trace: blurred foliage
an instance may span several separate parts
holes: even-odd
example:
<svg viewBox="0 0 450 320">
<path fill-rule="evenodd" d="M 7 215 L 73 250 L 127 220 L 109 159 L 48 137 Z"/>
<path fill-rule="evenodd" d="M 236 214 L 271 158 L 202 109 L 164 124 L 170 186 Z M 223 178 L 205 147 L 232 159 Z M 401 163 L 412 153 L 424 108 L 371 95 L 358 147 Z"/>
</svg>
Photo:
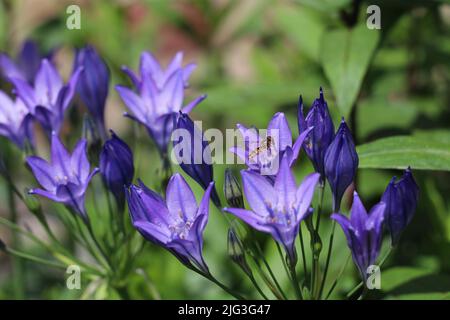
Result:
<svg viewBox="0 0 450 320">
<path fill-rule="evenodd" d="M 2 0 L 0 4 L 0 50 L 14 55 L 25 38 L 36 39 L 45 51 L 58 46 L 57 65 L 70 73 L 74 48 L 91 42 L 111 67 L 112 81 L 107 109 L 107 125 L 121 133 L 134 151 L 138 177 L 151 187 L 160 188 L 154 178 L 160 169 L 158 156 L 145 131 L 120 116 L 125 109 L 112 86 L 127 81 L 119 69 L 123 64 L 137 69 L 140 51 L 150 50 L 165 62 L 178 50 L 184 50 L 188 60 L 194 60 L 198 65 L 191 82 L 187 101 L 199 93 L 207 93 L 209 97 L 192 112 L 195 119 L 203 120 L 204 128 L 233 128 L 236 123 L 265 127 L 271 116 L 278 111 L 286 112 L 293 132 L 297 133 L 296 102 L 299 94 L 303 95 L 306 107 L 310 105 L 322 85 L 335 123 L 344 115 L 349 121 L 360 153 L 361 167 L 356 185 L 367 206 L 376 203 L 392 175 L 401 175 L 397 169 L 412 166 L 421 190 L 419 206 L 415 217 L 403 236 L 399 246 L 389 259 L 382 274 L 382 290 L 372 296 L 389 299 L 428 298 L 439 299 L 450 298 L 450 184 L 450 89 L 450 1 L 388 0 L 367 1 L 351 0 L 240 1 L 230 0 L 167 1 L 163 0 L 95 1 L 75 1 L 82 9 L 82 30 L 68 30 L 65 26 L 67 1 L 51 0 L 37 2 Z M 166 251 L 146 243 L 137 259 L 140 270 L 128 277 L 128 298 L 230 298 L 225 293 L 205 280 L 188 271 Z M 83 291 L 70 291 L 65 288 L 65 273 L 25 262 L 25 284 L 26 298 L 124 298 L 122 294 L 102 281 L 83 281 Z M 251 292 L 251 286 L 226 255 L 227 226 L 219 211 L 211 206 L 211 214 L 205 235 L 205 258 L 216 276 L 242 292 Z M 87 210 L 93 214 L 93 223 L 101 234 L 107 234 L 110 217 L 104 213 L 105 200 L 98 196 L 101 182 L 95 177 Z M 0 253 L 0 298 L 15 297 L 13 269 L 9 258 Z M 328 278 L 334 280 L 343 267 L 349 254 L 343 234 L 338 230 Z M 344 297 L 358 281 L 357 271 L 350 261 L 332 298 Z M 282 282 L 287 282 L 274 243 L 262 235 L 265 253 Z M 81 135 L 81 114 L 73 107 L 65 133 L 71 146 Z M 366 9 L 371 3 L 381 6 L 382 30 L 369 30 L 365 27 Z M 23 189 L 36 183 L 18 160 L 9 165 Z M 312 167 L 303 154 L 296 173 L 300 178 L 312 171 Z M 216 185 L 222 186 L 225 165 L 215 166 Z M 58 213 L 58 208 L 43 200 L 50 222 Z M 0 204 L 8 200 L 7 186 L 0 181 Z M 33 218 L 22 208 L 22 223 L 33 224 Z M 326 234 L 332 224 L 324 218 L 322 233 Z M 199 198 L 202 190 L 192 181 L 188 179 Z M 6 229 L 1 228 L 0 238 L 8 243 Z M 23 159 L 22 155 L 8 148 L 14 159 Z M 61 234 L 68 247 L 74 244 L 70 239 Z M 330 203 L 330 191 L 326 190 L 325 203 Z M 0 215 L 8 216 L 5 206 L 1 206 Z M 1 138 L 2 152 L 8 144 Z M 29 248 L 38 255 L 40 248 Z M 330 213 L 331 207 L 325 207 L 326 216 Z"/>
</svg>

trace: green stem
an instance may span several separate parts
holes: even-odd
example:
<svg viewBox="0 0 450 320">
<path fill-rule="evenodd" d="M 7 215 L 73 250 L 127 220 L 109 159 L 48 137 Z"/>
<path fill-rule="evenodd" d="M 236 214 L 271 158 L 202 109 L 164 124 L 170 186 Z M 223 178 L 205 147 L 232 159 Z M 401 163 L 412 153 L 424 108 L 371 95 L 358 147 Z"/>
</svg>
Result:
<svg viewBox="0 0 450 320">
<path fill-rule="evenodd" d="M 332 228 L 330 236 L 327 254 L 326 262 L 323 276 L 318 295 L 319 300 L 320 299 L 325 285 L 328 271 L 331 257 L 333 244 L 334 240 L 334 236 L 336 224 L 337 223 L 333 220 L 332 224 Z"/>
<path fill-rule="evenodd" d="M 13 277 L 14 291 L 16 299 L 24 299 L 24 287 L 23 268 L 24 270 L 23 262 L 15 257 L 14 256 L 12 260 L 13 266 Z M 14 193 L 11 182 L 8 191 L 8 203 L 11 216 L 11 220 L 13 223 L 17 223 L 18 215 L 17 217 L 16 205 L 14 195 Z M 20 239 L 15 232 L 12 236 L 12 242 L 14 247 L 20 247 Z"/>
<path fill-rule="evenodd" d="M 302 258 L 304 273 L 304 278 L 307 279 L 307 265 L 305 253 L 305 249 L 303 237 L 302 230 L 302 226 L 300 223 L 299 230 L 299 239 L 301 250 Z"/>
<path fill-rule="evenodd" d="M 66 269 L 66 265 L 44 259 L 38 257 L 27 253 L 23 252 L 10 248 L 6 248 L 6 252 L 16 257 L 29 260 L 38 263 L 46 265 L 53 267 L 64 269 Z"/>
<path fill-rule="evenodd" d="M 350 261 L 351 254 L 349 254 L 344 264 L 335 280 L 329 290 L 325 298 L 326 301 L 328 299 L 335 288 L 338 282 L 342 276 L 347 266 L 349 261 Z"/>
</svg>

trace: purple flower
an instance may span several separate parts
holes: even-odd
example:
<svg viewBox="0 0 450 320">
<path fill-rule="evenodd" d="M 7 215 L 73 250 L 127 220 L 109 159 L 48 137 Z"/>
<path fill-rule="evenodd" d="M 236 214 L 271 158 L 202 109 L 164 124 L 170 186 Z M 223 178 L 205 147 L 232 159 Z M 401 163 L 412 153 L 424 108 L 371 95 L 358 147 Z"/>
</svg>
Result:
<svg viewBox="0 0 450 320">
<path fill-rule="evenodd" d="M 87 46 L 77 51 L 74 64 L 74 69 L 83 68 L 84 72 L 80 76 L 80 78 L 77 84 L 77 91 L 84 103 L 94 118 L 100 133 L 106 139 L 106 134 L 104 122 L 104 112 L 108 91 L 110 76 L 109 70 L 105 62 L 98 54 L 92 46 Z"/>
<path fill-rule="evenodd" d="M 339 211 L 342 198 L 343 195 L 348 186 L 353 182 L 358 166 L 359 161 L 358 157 L 350 130 L 343 119 L 334 139 L 328 148 L 325 155 L 325 174 L 330 185 L 333 195 L 333 210 Z"/>
<path fill-rule="evenodd" d="M 310 159 L 314 167 L 316 172 L 320 173 L 323 178 L 325 176 L 324 167 L 324 157 L 327 149 L 334 137 L 334 126 L 328 110 L 327 102 L 325 101 L 322 88 L 320 88 L 320 97 L 314 101 L 305 119 L 304 117 L 302 96 L 299 97 L 298 110 L 298 126 L 300 134 L 309 128 L 314 127 L 312 131 L 305 140 L 303 147 L 307 155 Z"/>
<path fill-rule="evenodd" d="M 20 98 L 18 98 L 14 101 L 0 90 L 0 135 L 4 136 L 6 137 L 20 148 L 24 149 L 26 141 L 33 142 L 32 131 L 32 117 L 30 114 L 28 109 Z"/>
<path fill-rule="evenodd" d="M 213 169 L 210 149 L 207 141 L 204 139 L 202 131 L 197 127 L 187 114 L 180 113 L 178 117 L 176 127 L 177 131 L 172 138 L 173 138 L 174 152 L 178 163 L 183 170 L 200 185 L 203 189 L 207 189 L 213 180 Z M 219 207 L 221 206 L 219 197 L 214 186 L 211 192 L 211 197 L 215 205 Z"/>
<path fill-rule="evenodd" d="M 12 78 L 11 80 L 15 87 L 16 93 L 24 102 L 32 114 L 40 123 L 49 135 L 54 131 L 58 133 L 62 125 L 64 118 L 64 112 L 69 106 L 75 91 L 75 87 L 79 76 L 83 69 L 78 68 L 72 75 L 67 85 L 63 85 L 63 82 L 55 67 L 46 59 L 43 59 L 34 81 L 34 87 L 30 86 L 27 82 L 19 78 Z"/>
<path fill-rule="evenodd" d="M 124 115 L 144 125 L 155 142 L 163 158 L 167 155 L 167 149 L 171 134 L 174 128 L 173 126 L 178 112 L 188 113 L 207 96 L 201 96 L 195 99 L 187 105 L 183 107 L 184 93 L 184 88 L 186 73 L 184 69 L 179 68 L 171 72 L 170 76 L 166 76 L 158 75 L 153 74 L 154 69 L 142 66 L 141 62 L 141 79 L 134 81 L 136 88 L 136 92 L 122 86 L 116 86 L 116 89 L 124 102 L 132 114 L 125 113 Z M 157 80 L 161 82 L 161 86 L 158 86 Z"/>
<path fill-rule="evenodd" d="M 230 152 L 234 153 L 245 162 L 249 169 L 264 175 L 274 176 L 278 172 L 280 161 L 286 152 L 290 167 L 298 157 L 302 144 L 311 130 L 311 128 L 304 131 L 293 144 L 292 134 L 288 123 L 283 112 L 279 112 L 274 115 L 269 123 L 265 134 L 261 134 L 256 128 L 248 128 L 240 124 L 237 125 L 244 142 L 244 148 L 236 147 L 231 148 Z"/>
<path fill-rule="evenodd" d="M 236 216 L 248 224 L 255 229 L 272 235 L 275 240 L 285 247 L 291 265 L 295 265 L 297 260 L 295 246 L 295 239 L 298 233 L 300 222 L 307 217 L 310 212 L 309 208 L 313 197 L 315 187 L 319 180 L 320 175 L 316 173 L 308 175 L 303 181 L 299 187 L 296 186 L 295 180 L 290 168 L 287 156 L 284 156 L 281 162 L 279 171 L 275 179 L 273 186 L 266 178 L 251 170 L 241 170 L 244 193 L 252 210 L 237 208 L 224 208 L 224 210 Z"/>
<path fill-rule="evenodd" d="M 46 197 L 56 202 L 60 202 L 70 207 L 87 222 L 88 218 L 85 208 L 84 201 L 86 190 L 91 179 L 98 171 L 97 167 L 90 173 L 90 165 L 87 158 L 86 149 L 86 140 L 82 139 L 78 142 L 71 155 L 62 144 L 57 135 L 53 132 L 51 140 L 51 161 L 49 162 L 39 157 L 33 156 L 28 157 L 26 160 L 32 171 L 36 179 L 43 189 L 31 189 L 30 193 Z"/>
<path fill-rule="evenodd" d="M 401 178 L 397 180 L 394 176 L 386 188 L 381 200 L 386 204 L 386 213 L 385 213 L 387 224 L 391 237 L 391 241 L 392 245 L 397 244 L 402 232 L 411 221 L 416 209 L 419 195 L 419 189 L 415 181 L 410 168 L 408 167 Z"/>
<path fill-rule="evenodd" d="M 100 154 L 100 162 L 99 167 L 104 181 L 109 189 L 115 197 L 120 209 L 123 210 L 124 206 L 124 186 L 129 187 L 133 179 L 134 174 L 133 155 L 131 150 L 126 143 L 122 140 L 111 130 L 111 138 L 105 142 L 105 143 Z"/>
<path fill-rule="evenodd" d="M 24 42 L 22 47 L 16 59 L 15 60 L 11 59 L 8 55 L 4 54 L 0 54 L 0 68 L 4 77 L 8 79 L 17 78 L 29 83 L 32 84 L 37 73 L 40 65 L 41 59 L 44 58 L 40 53 L 37 44 L 32 41 L 28 40 Z M 51 60 L 52 52 L 45 57 Z"/>
<path fill-rule="evenodd" d="M 183 52 L 178 52 L 164 71 L 162 67 L 156 58 L 149 52 L 144 52 L 141 54 L 139 70 L 140 69 L 141 78 L 128 68 L 123 65 L 122 69 L 129 77 L 136 88 L 142 87 L 143 75 L 149 75 L 158 89 L 162 90 L 169 79 L 176 73 L 182 69 L 182 73 L 183 83 L 186 88 L 188 85 L 188 79 L 194 69 L 195 69 L 196 65 L 192 63 L 188 64 L 183 69 L 182 65 L 183 57 Z"/>
<path fill-rule="evenodd" d="M 367 268 L 375 263 L 380 252 L 382 237 L 382 227 L 384 218 L 384 214 L 386 205 L 382 202 L 374 206 L 368 214 L 356 192 L 354 192 L 353 205 L 352 204 L 350 219 L 339 213 L 332 214 L 331 218 L 338 222 L 342 228 L 347 239 L 348 245 L 352 253 L 353 261 L 357 266 L 361 276 L 364 281 L 367 277 Z"/>
<path fill-rule="evenodd" d="M 209 210 L 209 202 L 210 194 L 214 184 L 212 181 L 207 189 L 198 207 L 193 193 L 189 186 L 180 174 L 175 174 L 170 178 L 167 188 L 165 201 L 161 196 L 149 189 L 139 180 L 139 186 L 132 185 L 126 192 L 126 196 L 133 225 L 146 239 L 165 248 L 174 254 L 181 262 L 190 267 L 195 267 L 205 274 L 210 274 L 202 255 L 203 239 L 202 235 L 208 220 Z"/>
</svg>

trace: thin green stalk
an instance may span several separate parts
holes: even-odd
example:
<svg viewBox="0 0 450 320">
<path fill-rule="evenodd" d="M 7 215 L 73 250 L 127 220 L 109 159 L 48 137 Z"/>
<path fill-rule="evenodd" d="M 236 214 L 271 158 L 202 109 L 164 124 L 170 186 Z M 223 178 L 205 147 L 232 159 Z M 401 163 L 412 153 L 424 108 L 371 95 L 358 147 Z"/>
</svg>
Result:
<svg viewBox="0 0 450 320">
<path fill-rule="evenodd" d="M 305 253 L 305 249 L 302 230 L 302 226 L 300 223 L 299 230 L 299 239 L 301 250 L 303 267 L 304 271 L 304 278 L 307 279 L 307 265 Z"/>
<path fill-rule="evenodd" d="M 25 285 L 24 280 L 23 274 L 24 268 L 23 264 L 21 260 L 13 257 L 12 261 L 13 265 L 13 279 L 14 291 L 16 299 L 20 299 L 24 298 Z M 16 223 L 18 218 L 16 209 L 16 205 L 14 196 L 14 192 L 10 183 L 10 187 L 8 189 L 8 203 L 9 209 L 11 216 L 11 222 Z M 20 239 L 15 232 L 12 236 L 12 242 L 14 247 L 20 247 Z"/>
<path fill-rule="evenodd" d="M 334 240 L 334 236 L 336 224 L 337 223 L 333 220 L 332 224 L 332 228 L 330 236 L 327 254 L 326 262 L 324 270 L 323 276 L 318 295 L 319 300 L 320 299 L 326 282 L 327 272 L 328 274 L 329 265 L 331 257 L 333 244 Z"/>
<path fill-rule="evenodd" d="M 351 254 L 349 254 L 344 264 L 335 280 L 329 290 L 325 298 L 326 301 L 328 299 L 335 288 L 338 282 L 342 276 L 347 266 L 349 261 L 350 261 Z"/>
<path fill-rule="evenodd" d="M 259 245 L 259 244 L 256 243 L 257 249 L 265 267 L 268 271 L 270 276 L 274 282 L 275 285 L 277 289 L 283 297 L 283 298 L 287 300 L 287 296 L 286 295 L 282 289 L 271 268 L 264 256 L 262 250 Z"/>
<path fill-rule="evenodd" d="M 269 300 L 265 293 L 264 293 L 259 285 L 256 280 L 252 273 L 251 272 L 248 276 L 255 288 L 258 292 L 265 300 Z"/>
<path fill-rule="evenodd" d="M 286 297 L 281 294 L 277 289 L 275 285 L 269 277 L 267 276 L 257 258 L 252 255 L 251 256 L 253 261 L 257 268 L 257 270 L 263 280 L 269 289 L 274 295 L 277 299 L 282 300 L 286 300 Z"/>
<path fill-rule="evenodd" d="M 46 265 L 53 267 L 64 269 L 66 269 L 66 265 L 44 259 L 41 258 L 27 253 L 23 252 L 10 248 L 7 248 L 5 249 L 7 253 L 19 258 L 25 259 L 38 263 Z"/>
</svg>

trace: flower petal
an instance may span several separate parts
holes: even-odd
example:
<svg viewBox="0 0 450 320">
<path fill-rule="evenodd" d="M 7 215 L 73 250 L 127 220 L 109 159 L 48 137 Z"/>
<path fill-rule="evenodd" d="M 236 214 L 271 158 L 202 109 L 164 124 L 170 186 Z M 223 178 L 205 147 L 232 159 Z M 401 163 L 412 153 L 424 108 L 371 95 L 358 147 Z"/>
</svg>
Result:
<svg viewBox="0 0 450 320">
<path fill-rule="evenodd" d="M 191 189 L 183 177 L 179 173 L 175 173 L 170 179 L 167 187 L 166 194 L 166 202 L 169 212 L 173 219 L 180 221 L 180 220 L 185 221 L 194 219 L 197 213 L 197 205 L 195 197 Z"/>
</svg>

